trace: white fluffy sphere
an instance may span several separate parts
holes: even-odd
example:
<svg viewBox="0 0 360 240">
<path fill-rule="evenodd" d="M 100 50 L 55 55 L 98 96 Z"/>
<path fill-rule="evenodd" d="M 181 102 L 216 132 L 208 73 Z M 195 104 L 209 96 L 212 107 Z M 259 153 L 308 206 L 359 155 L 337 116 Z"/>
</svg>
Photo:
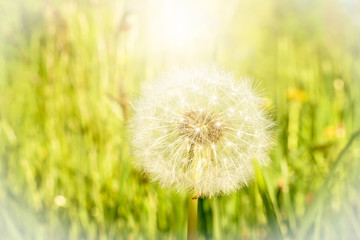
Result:
<svg viewBox="0 0 360 240">
<path fill-rule="evenodd" d="M 264 105 L 264 99 L 254 90 L 253 83 L 247 77 L 236 82 L 231 75 L 219 69 L 206 67 L 187 69 L 177 69 L 168 73 L 158 80 L 144 85 L 140 97 L 133 103 L 134 111 L 131 121 L 132 145 L 138 168 L 149 174 L 152 179 L 159 182 L 163 187 L 174 188 L 181 192 L 185 191 L 202 196 L 210 196 L 229 193 L 246 185 L 253 176 L 252 162 L 257 161 L 259 165 L 264 165 L 269 161 L 268 152 L 273 143 L 272 138 L 272 129 L 274 125 L 267 115 Z"/>
</svg>

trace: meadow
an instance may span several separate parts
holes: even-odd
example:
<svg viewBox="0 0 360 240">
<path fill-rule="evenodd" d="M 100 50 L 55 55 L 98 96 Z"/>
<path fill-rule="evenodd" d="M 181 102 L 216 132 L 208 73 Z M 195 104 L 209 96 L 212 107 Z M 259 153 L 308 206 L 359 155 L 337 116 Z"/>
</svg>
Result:
<svg viewBox="0 0 360 240">
<path fill-rule="evenodd" d="M 276 144 L 271 154 L 272 162 L 260 172 L 252 183 L 231 195 L 199 199 L 198 239 L 360 239 L 360 19 L 360 2 L 355 0 L 315 0 L 231 1 L 140 1 L 80 0 L 48 1 L 38 0 L 22 1 L 0 1 L 0 239 L 185 239 L 186 233 L 188 196 L 161 187 L 133 168 L 128 127 L 132 111 L 131 103 L 139 92 L 142 83 L 151 81 L 173 66 L 204 63 L 214 64 L 230 71 L 237 77 L 250 76 L 264 88 L 264 94 L 270 99 L 268 104 L 276 124 Z"/>
</svg>

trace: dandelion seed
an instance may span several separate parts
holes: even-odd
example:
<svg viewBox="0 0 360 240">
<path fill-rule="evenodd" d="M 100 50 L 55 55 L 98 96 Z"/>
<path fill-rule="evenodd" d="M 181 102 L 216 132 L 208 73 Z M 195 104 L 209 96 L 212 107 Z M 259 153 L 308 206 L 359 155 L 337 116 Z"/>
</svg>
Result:
<svg viewBox="0 0 360 240">
<path fill-rule="evenodd" d="M 149 174 L 152 179 L 157 181 L 164 187 L 173 188 L 181 192 L 191 192 L 198 196 L 210 197 L 216 195 L 231 193 L 245 185 L 253 178 L 253 170 L 252 161 L 257 161 L 259 165 L 264 165 L 269 161 L 268 152 L 273 143 L 271 139 L 273 123 L 266 114 L 266 110 L 263 105 L 264 99 L 255 92 L 249 79 L 243 79 L 237 84 L 229 74 L 223 71 L 212 68 L 203 67 L 196 69 L 178 69 L 168 73 L 164 78 L 144 86 L 140 98 L 133 104 L 134 112 L 131 123 L 132 139 L 132 146 L 138 168 Z"/>
</svg>

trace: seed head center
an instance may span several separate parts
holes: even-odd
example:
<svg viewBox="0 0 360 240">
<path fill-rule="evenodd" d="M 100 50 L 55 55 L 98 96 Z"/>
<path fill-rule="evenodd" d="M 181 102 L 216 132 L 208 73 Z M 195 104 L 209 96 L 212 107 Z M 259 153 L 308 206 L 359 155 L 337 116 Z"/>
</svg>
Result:
<svg viewBox="0 0 360 240">
<path fill-rule="evenodd" d="M 189 111 L 184 114 L 182 119 L 178 125 L 178 129 L 179 135 L 186 137 L 196 143 L 204 145 L 209 145 L 217 142 L 223 135 L 224 127 L 221 121 L 220 116 L 214 114 L 214 113 L 206 111 Z"/>
</svg>

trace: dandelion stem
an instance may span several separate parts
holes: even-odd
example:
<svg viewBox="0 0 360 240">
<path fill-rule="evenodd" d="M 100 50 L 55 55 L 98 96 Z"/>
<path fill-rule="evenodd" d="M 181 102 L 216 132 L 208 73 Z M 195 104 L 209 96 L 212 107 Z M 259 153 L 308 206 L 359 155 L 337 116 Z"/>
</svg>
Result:
<svg viewBox="0 0 360 240">
<path fill-rule="evenodd" d="M 220 235 L 221 229 L 220 231 L 219 214 L 219 203 L 217 198 L 214 198 L 213 201 L 213 238 L 214 240 L 218 240 L 220 239 Z"/>
<path fill-rule="evenodd" d="M 193 199 L 191 198 L 189 199 L 188 212 L 188 222 L 187 239 L 190 240 L 196 240 L 197 238 L 197 220 L 198 202 L 198 198 Z"/>
<path fill-rule="evenodd" d="M 198 196 L 195 189 L 194 188 L 192 195 L 190 195 L 188 206 L 188 224 L 187 239 L 190 240 L 196 240 L 197 238 L 197 222 L 198 202 Z M 191 172 L 190 166 L 195 163 L 193 162 L 194 152 L 194 144 L 191 144 L 189 153 L 188 158 L 188 163 L 187 170 Z"/>
</svg>

